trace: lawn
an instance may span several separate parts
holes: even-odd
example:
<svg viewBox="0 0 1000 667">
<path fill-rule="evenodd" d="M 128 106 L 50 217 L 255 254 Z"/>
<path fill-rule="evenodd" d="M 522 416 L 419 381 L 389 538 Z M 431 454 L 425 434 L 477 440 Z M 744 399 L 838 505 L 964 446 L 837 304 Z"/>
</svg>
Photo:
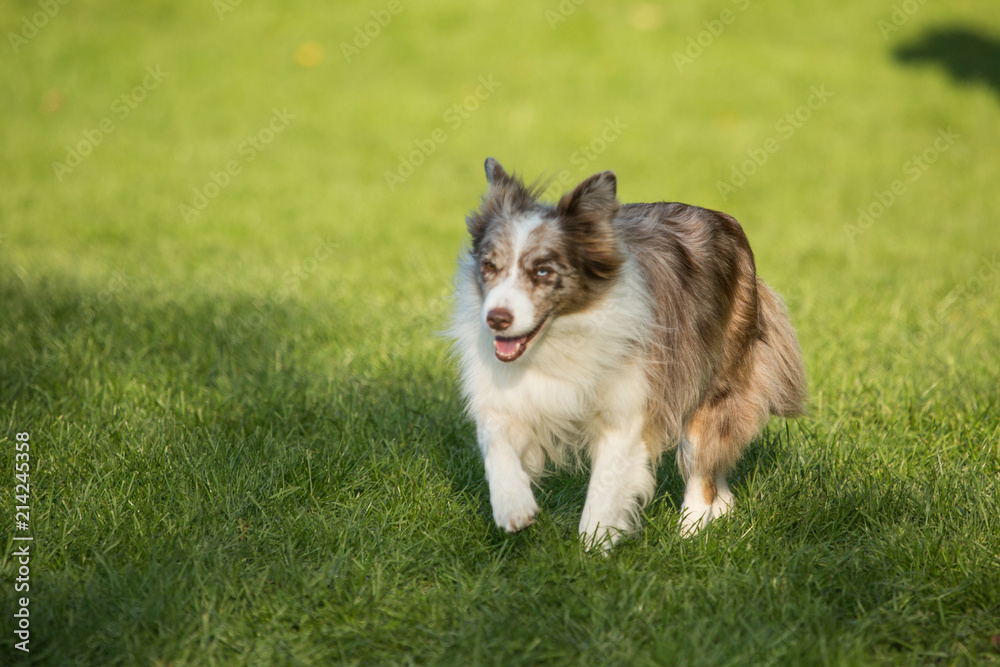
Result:
<svg viewBox="0 0 1000 667">
<path fill-rule="evenodd" d="M 479 1 L 328 3 L 18 1 L 0 5 L 3 63 L 0 69 L 0 494 L 5 516 L 0 534 L 0 663 L 26 659 L 45 665 L 571 664 L 728 665 L 1000 664 L 992 639 L 1000 632 L 1000 18 L 994 0 L 795 2 L 600 3 L 569 0 L 511 6 Z M 464 217 L 484 190 L 483 160 L 490 154 L 529 179 L 552 177 L 551 197 L 595 171 L 615 169 L 622 201 L 680 201 L 728 211 L 743 222 L 760 274 L 785 297 L 804 348 L 811 398 L 807 417 L 770 423 L 732 476 L 737 508 L 694 539 L 682 540 L 676 527 L 683 486 L 670 456 L 661 465 L 658 494 L 644 512 L 644 530 L 605 558 L 584 553 L 575 539 L 587 473 L 553 473 L 537 491 L 543 513 L 532 528 L 509 537 L 492 525 L 489 496 L 445 337 L 454 260 L 465 241 Z"/>
</svg>

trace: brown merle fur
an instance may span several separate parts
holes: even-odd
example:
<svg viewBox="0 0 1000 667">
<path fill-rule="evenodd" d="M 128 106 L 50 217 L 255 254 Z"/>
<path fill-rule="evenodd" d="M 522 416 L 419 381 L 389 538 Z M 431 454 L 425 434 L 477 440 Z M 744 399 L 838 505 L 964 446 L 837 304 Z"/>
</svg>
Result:
<svg viewBox="0 0 1000 667">
<path fill-rule="evenodd" d="M 495 280 L 503 278 L 511 269 L 509 256 L 511 227 L 508 223 L 520 216 L 538 214 L 546 221 L 531 232 L 527 246 L 519 258 L 523 278 L 522 285 L 537 305 L 545 303 L 547 307 L 541 309 L 558 314 L 569 314 L 589 306 L 605 291 L 625 260 L 616 241 L 612 224 L 618 205 L 613 193 L 606 199 L 600 184 L 588 180 L 562 198 L 556 207 L 538 202 L 541 185 L 526 186 L 515 177 L 507 174 L 497 162 L 490 160 L 485 167 L 490 188 L 481 207 L 467 218 L 467 226 L 472 238 L 472 252 L 478 271 L 476 278 L 482 289 Z M 535 267 L 549 265 L 555 268 L 551 280 L 533 281 L 527 280 Z M 499 268 L 495 274 L 482 270 L 487 260 Z M 607 171 L 602 177 L 614 182 L 614 175 Z"/>
<path fill-rule="evenodd" d="M 521 268 L 528 274 L 540 255 L 560 267 L 554 282 L 533 286 L 533 302 L 547 302 L 556 315 L 582 310 L 598 303 L 629 257 L 636 262 L 652 301 L 652 333 L 642 344 L 650 392 L 643 438 L 653 460 L 684 437 L 698 442 L 696 466 L 713 481 L 705 496 L 715 497 L 714 476 L 728 472 L 769 415 L 790 416 L 801 414 L 806 395 L 804 370 L 797 341 L 781 299 L 756 275 L 754 257 L 741 226 L 730 215 L 680 203 L 618 204 L 615 177 L 610 171 L 590 177 L 553 206 L 538 201 L 540 187 L 527 187 L 490 158 L 485 165 L 490 188 L 480 208 L 467 218 L 480 288 L 490 279 L 482 274 L 483 261 L 501 258 L 502 236 L 510 230 L 502 221 L 538 213 L 545 222 L 535 229 Z"/>
</svg>

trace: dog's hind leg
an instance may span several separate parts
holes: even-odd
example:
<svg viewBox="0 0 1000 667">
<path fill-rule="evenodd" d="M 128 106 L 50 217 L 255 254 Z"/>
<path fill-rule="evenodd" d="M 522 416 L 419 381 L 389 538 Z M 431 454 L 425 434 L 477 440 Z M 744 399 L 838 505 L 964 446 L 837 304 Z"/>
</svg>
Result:
<svg viewBox="0 0 1000 667">
<path fill-rule="evenodd" d="M 699 460 L 698 452 L 699 440 L 688 435 L 681 440 L 676 452 L 678 467 L 686 483 L 680 521 L 681 531 L 684 536 L 693 536 L 711 520 L 726 512 L 732 504 L 732 495 L 725 478 L 725 474 L 715 474 L 704 469 Z"/>
<path fill-rule="evenodd" d="M 711 405 L 704 405 L 697 410 L 688 425 L 677 452 L 678 465 L 686 484 L 680 522 L 682 532 L 686 537 L 696 534 L 710 521 L 727 513 L 733 505 L 733 496 L 725 477 L 733 468 L 747 445 L 757 433 L 768 415 L 767 399 L 747 386 L 743 391 Z"/>
<path fill-rule="evenodd" d="M 678 465 L 686 482 L 684 498 L 681 510 L 680 526 L 683 536 L 694 536 L 710 521 L 726 514 L 733 507 L 734 499 L 724 472 L 715 472 L 708 466 L 703 465 L 698 454 L 699 441 L 689 435 L 682 440 L 677 450 Z"/>
<path fill-rule="evenodd" d="M 678 464 L 687 483 L 680 527 L 685 535 L 693 535 L 711 520 L 724 514 L 732 507 L 733 497 L 726 482 L 726 475 L 735 465 L 746 446 L 758 433 L 770 414 L 788 417 L 802 414 L 806 393 L 806 383 L 801 354 L 789 318 L 779 297 L 761 281 L 757 281 L 760 309 L 759 332 L 742 373 L 736 372 L 728 376 L 729 388 L 697 408 L 686 428 L 686 434 L 677 451 Z"/>
</svg>

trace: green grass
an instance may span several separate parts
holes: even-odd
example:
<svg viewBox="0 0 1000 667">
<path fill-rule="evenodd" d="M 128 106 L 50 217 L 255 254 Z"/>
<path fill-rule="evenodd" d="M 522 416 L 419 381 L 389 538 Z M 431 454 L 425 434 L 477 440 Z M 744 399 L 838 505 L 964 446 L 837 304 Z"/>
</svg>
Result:
<svg viewBox="0 0 1000 667">
<path fill-rule="evenodd" d="M 340 50 L 384 3 L 240 3 L 220 20 L 211 2 L 115 4 L 72 0 L 15 53 L 7 36 L 0 81 L 0 443 L 3 447 L 0 662 L 20 657 L 14 646 L 14 434 L 31 433 L 31 657 L 39 664 L 934 664 L 999 664 L 989 639 L 1000 631 L 1000 285 L 997 175 L 1000 171 L 1000 16 L 990 0 L 924 4 L 885 40 L 880 32 L 895 3 L 704 2 L 674 7 L 584 3 L 552 30 L 546 15 L 558 2 L 514 8 L 485 2 L 408 3 L 348 64 Z M 465 237 L 463 218 L 485 187 L 481 164 L 488 154 L 522 174 L 580 178 L 614 168 L 624 201 L 677 200 L 727 210 L 744 223 L 762 276 L 787 298 L 804 349 L 812 399 L 809 417 L 770 424 L 733 474 L 737 509 L 696 539 L 682 541 L 675 528 L 683 483 L 668 460 L 642 532 L 607 559 L 583 553 L 574 536 L 587 476 L 568 473 L 548 477 L 539 492 L 542 514 L 531 530 L 509 537 L 492 525 L 486 486 L 444 338 L 453 261 Z M 681 72 L 672 58 L 728 7 L 736 18 Z M 439 127 L 446 139 L 394 190 L 384 176 Z M 232 160 L 240 170 L 190 224 L 179 210 Z M 107 117 L 115 127 L 60 181 L 52 166 Z M 717 184 L 773 137 L 779 146 L 742 186 L 724 198 Z M 861 235 L 844 230 L 898 179 L 906 189 Z M 960 136 L 914 181 L 906 165 L 948 127 Z M 808 100 L 813 85 L 833 93 L 790 137 L 776 125 Z M 248 161 L 240 143 L 269 125 L 276 107 L 296 116 Z M 25 0 L 0 7 L 2 34 L 17 33 L 39 5 Z M 474 93 L 481 75 L 501 84 L 457 124 L 445 113 Z M 123 118 L 116 103 L 158 65 L 166 74 Z M 625 127 L 591 159 L 580 154 L 615 119 Z M 322 47 L 324 59 L 307 68 L 295 56 L 310 41 Z M 894 55 L 924 45 L 923 60 Z M 952 31 L 953 40 L 925 38 L 933 30 Z"/>
</svg>

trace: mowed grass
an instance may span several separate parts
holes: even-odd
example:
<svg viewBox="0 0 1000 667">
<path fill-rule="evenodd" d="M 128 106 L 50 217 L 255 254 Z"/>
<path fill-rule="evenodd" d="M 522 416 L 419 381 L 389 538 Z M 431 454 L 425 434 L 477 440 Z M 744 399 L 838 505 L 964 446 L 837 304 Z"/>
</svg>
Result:
<svg viewBox="0 0 1000 667">
<path fill-rule="evenodd" d="M 1000 631 L 1000 332 L 1000 189 L 1000 16 L 990 0 L 949 3 L 688 3 L 682 6 L 545 3 L 518 8 L 483 2 L 286 4 L 145 2 L 125 5 L 72 0 L 23 43 L 5 39 L 0 81 L 0 441 L 3 445 L 0 663 L 25 657 L 14 649 L 15 561 L 14 434 L 31 433 L 30 659 L 39 664 L 781 664 L 998 664 L 990 639 Z M 477 204 L 487 154 L 530 179 L 542 174 L 570 184 L 603 169 L 615 169 L 623 201 L 677 200 L 726 210 L 744 223 L 762 276 L 785 296 L 800 336 L 813 396 L 807 418 L 771 422 L 732 476 L 738 507 L 695 539 L 682 540 L 675 529 L 683 485 L 668 455 L 642 532 L 606 558 L 583 553 L 574 535 L 586 488 L 586 471 L 553 474 L 538 490 L 542 513 L 534 527 L 512 537 L 498 532 L 445 338 L 453 262 L 464 241 L 463 215 Z M 1 32 L 20 34 L 40 5 L 15 1 L 0 8 Z"/>
</svg>

